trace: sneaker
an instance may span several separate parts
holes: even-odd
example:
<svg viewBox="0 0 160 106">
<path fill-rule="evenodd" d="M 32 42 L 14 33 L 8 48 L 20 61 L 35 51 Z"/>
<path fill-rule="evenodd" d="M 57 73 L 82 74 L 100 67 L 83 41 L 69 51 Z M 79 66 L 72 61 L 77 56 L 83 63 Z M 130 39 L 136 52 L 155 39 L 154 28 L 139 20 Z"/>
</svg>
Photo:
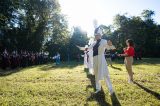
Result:
<svg viewBox="0 0 160 106">
<path fill-rule="evenodd" d="M 128 83 L 133 84 L 133 80 L 128 80 Z"/>
</svg>

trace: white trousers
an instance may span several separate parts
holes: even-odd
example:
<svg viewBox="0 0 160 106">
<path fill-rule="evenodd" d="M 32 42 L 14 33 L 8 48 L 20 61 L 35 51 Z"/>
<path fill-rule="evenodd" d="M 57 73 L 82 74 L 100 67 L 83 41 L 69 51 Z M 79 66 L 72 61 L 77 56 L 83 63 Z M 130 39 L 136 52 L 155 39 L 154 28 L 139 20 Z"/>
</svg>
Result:
<svg viewBox="0 0 160 106">
<path fill-rule="evenodd" d="M 94 67 L 95 80 L 96 86 L 96 90 L 101 90 L 101 84 L 99 79 L 98 78 L 99 71 L 98 66 L 99 62 L 98 64 L 98 56 L 94 56 L 93 62 L 94 64 L 93 63 Z M 106 84 L 108 88 L 110 93 L 113 93 L 114 92 L 110 78 L 109 74 L 105 76 L 104 79 Z M 107 69 L 106 70 L 107 72 Z"/>
<path fill-rule="evenodd" d="M 113 93 L 114 91 L 112 85 L 112 84 L 109 77 L 107 77 L 104 79 L 110 93 Z M 100 80 L 96 80 L 96 90 L 101 90 L 101 85 Z"/>
</svg>

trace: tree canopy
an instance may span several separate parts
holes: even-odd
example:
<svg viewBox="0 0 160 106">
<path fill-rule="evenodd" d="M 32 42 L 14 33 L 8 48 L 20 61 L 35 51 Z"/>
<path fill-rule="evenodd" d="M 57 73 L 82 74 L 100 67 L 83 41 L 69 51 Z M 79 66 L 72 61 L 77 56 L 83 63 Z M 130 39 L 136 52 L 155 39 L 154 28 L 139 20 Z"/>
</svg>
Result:
<svg viewBox="0 0 160 106">
<path fill-rule="evenodd" d="M 143 52 L 143 56 L 150 57 L 160 57 L 159 50 L 160 52 L 160 25 L 154 22 L 154 19 L 151 17 L 154 15 L 154 11 L 150 10 L 144 10 L 141 16 L 133 16 L 129 17 L 124 14 L 123 15 L 117 14 L 114 19 L 114 23 L 111 28 L 110 26 L 106 26 L 106 28 L 102 28 L 105 30 L 104 36 L 108 36 L 107 37 L 109 40 L 110 38 L 119 50 L 123 50 L 121 49 L 126 46 L 125 41 L 127 39 L 133 39 L 133 40 L 135 43 L 135 47 L 136 51 L 142 50 L 141 51 Z"/>
<path fill-rule="evenodd" d="M 6 48 L 11 51 L 14 50 L 26 50 L 35 52 L 38 51 L 48 51 L 52 56 L 58 52 L 61 54 L 63 59 L 69 59 L 67 58 L 75 59 L 77 55 L 81 53 L 75 45 L 84 46 L 88 43 L 88 38 L 87 33 L 77 26 L 74 27 L 71 33 L 68 29 L 68 23 L 65 15 L 61 13 L 61 8 L 58 0 L 1 0 L 0 3 L 0 53 Z M 143 50 L 144 56 L 160 57 L 159 51 L 160 49 L 160 25 L 154 21 L 153 17 L 155 13 L 151 10 L 145 10 L 141 12 L 141 16 L 130 16 L 130 17 L 125 14 L 117 14 L 114 19 L 114 24 L 106 26 L 107 25 L 100 25 L 103 29 L 104 34 L 103 37 L 105 39 L 111 39 L 119 51 L 125 46 L 125 40 L 129 38 L 134 40 L 136 50 Z"/>
</svg>

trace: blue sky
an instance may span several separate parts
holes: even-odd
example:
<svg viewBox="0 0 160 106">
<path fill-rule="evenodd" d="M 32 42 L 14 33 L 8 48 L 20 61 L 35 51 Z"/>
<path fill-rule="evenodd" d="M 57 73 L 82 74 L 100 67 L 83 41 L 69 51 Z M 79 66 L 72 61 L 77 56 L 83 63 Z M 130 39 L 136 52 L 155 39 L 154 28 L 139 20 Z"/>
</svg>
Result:
<svg viewBox="0 0 160 106">
<path fill-rule="evenodd" d="M 79 26 L 84 30 L 88 32 L 89 36 L 93 35 L 93 29 L 94 31 L 93 22 L 94 19 L 98 20 L 98 24 L 102 24 L 109 25 L 113 23 L 113 19 L 116 14 L 121 14 L 128 13 L 128 16 L 131 16 L 136 15 L 134 16 L 139 16 L 141 12 L 145 9 L 150 9 L 156 12 L 154 17 L 156 22 L 159 23 L 160 23 L 160 0 L 59 0 L 60 2 L 61 7 L 62 11 L 63 14 L 67 15 L 67 19 L 69 24 L 69 27 L 72 28 L 72 26 Z"/>
</svg>

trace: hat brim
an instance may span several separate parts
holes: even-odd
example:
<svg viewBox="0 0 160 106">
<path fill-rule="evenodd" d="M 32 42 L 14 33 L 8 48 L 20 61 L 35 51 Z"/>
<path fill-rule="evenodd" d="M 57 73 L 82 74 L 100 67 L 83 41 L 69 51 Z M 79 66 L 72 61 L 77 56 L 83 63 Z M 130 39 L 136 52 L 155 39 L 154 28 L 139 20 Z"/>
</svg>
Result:
<svg viewBox="0 0 160 106">
<path fill-rule="evenodd" d="M 103 36 L 101 34 L 97 33 L 98 34 L 94 34 L 94 36 Z"/>
</svg>

